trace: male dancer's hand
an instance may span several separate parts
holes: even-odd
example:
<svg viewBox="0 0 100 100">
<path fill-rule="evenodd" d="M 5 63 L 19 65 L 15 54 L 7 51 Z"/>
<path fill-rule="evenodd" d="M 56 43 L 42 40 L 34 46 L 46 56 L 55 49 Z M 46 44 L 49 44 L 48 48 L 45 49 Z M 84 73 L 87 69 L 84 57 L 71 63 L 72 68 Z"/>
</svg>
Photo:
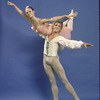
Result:
<svg viewBox="0 0 100 100">
<path fill-rule="evenodd" d="M 89 43 L 85 43 L 84 41 L 83 45 L 86 49 L 87 47 L 88 46 L 93 46 L 93 45 Z"/>
</svg>

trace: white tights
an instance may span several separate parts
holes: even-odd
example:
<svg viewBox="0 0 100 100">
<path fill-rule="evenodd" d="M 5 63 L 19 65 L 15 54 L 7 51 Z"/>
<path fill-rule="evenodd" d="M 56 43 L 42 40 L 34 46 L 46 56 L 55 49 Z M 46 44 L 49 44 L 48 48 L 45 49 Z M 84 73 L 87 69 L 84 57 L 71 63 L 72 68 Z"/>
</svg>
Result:
<svg viewBox="0 0 100 100">
<path fill-rule="evenodd" d="M 55 71 L 61 80 L 62 82 L 65 86 L 66 90 L 70 93 L 71 93 L 71 94 L 74 98 L 75 100 L 79 100 L 79 99 L 73 88 L 69 82 L 66 76 L 63 68 L 60 62 L 59 61 L 59 56 L 53 57 L 49 57 L 45 55 L 44 56 L 43 62 L 45 71 L 50 81 L 53 95 L 54 99 L 54 100 L 58 100 L 58 88 L 56 84 L 56 80 L 54 75 L 54 71 Z"/>
</svg>

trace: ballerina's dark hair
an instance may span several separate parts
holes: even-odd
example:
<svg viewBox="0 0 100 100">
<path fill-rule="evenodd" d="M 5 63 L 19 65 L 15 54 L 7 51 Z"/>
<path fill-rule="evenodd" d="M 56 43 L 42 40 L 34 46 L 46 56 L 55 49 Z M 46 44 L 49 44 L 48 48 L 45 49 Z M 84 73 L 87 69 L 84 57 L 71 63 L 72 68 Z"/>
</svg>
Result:
<svg viewBox="0 0 100 100">
<path fill-rule="evenodd" d="M 26 6 L 26 9 L 29 8 L 33 10 L 34 12 L 34 9 L 30 6 Z"/>
</svg>

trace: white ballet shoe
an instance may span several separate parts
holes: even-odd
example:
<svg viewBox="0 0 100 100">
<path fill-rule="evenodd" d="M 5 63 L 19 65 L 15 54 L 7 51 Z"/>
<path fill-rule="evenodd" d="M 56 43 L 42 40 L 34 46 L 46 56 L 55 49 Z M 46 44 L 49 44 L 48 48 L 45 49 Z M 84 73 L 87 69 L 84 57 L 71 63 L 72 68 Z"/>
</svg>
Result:
<svg viewBox="0 0 100 100">
<path fill-rule="evenodd" d="M 78 14 L 76 11 L 75 14 L 72 8 L 70 15 L 69 13 L 69 16 L 73 16 L 69 18 L 71 18 L 71 19 L 76 17 Z"/>
<path fill-rule="evenodd" d="M 69 15 L 73 15 L 74 13 L 73 9 L 72 9 Z"/>
</svg>

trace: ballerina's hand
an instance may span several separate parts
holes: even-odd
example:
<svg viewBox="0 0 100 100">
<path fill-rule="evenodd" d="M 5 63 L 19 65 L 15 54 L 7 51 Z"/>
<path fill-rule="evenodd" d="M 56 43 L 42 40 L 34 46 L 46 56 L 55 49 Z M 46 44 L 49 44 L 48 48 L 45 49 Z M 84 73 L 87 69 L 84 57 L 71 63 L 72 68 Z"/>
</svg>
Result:
<svg viewBox="0 0 100 100">
<path fill-rule="evenodd" d="M 69 15 L 69 17 L 71 17 L 75 18 L 78 14 L 78 12 L 76 12 L 72 15 Z"/>
<path fill-rule="evenodd" d="M 87 47 L 88 46 L 93 46 L 93 45 L 89 43 L 85 43 L 84 41 L 83 45 L 86 49 Z"/>
<path fill-rule="evenodd" d="M 8 5 L 14 6 L 14 4 L 13 3 L 8 1 Z"/>
</svg>

